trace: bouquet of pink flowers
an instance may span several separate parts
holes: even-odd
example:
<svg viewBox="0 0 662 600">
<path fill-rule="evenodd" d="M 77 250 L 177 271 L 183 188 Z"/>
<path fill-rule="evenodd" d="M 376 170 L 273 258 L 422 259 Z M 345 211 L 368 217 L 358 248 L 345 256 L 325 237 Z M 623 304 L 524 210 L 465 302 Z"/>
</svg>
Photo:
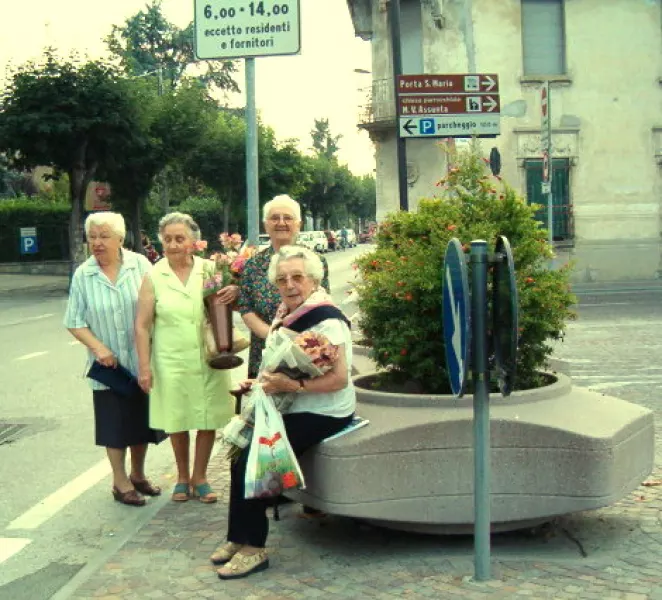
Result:
<svg viewBox="0 0 662 600">
<path fill-rule="evenodd" d="M 293 379 L 301 380 L 318 377 L 329 371 L 338 359 L 339 348 L 330 342 L 325 335 L 308 330 L 299 334 L 282 326 L 268 336 L 260 371 L 279 372 Z M 234 461 L 250 442 L 254 423 L 254 403 L 249 395 L 240 415 L 235 416 L 223 430 L 222 437 L 230 446 L 227 456 Z M 274 396 L 273 401 L 278 411 L 283 412 L 289 409 L 297 394 L 286 393 Z M 259 381 L 254 385 L 259 385 Z"/>
<path fill-rule="evenodd" d="M 243 244 L 241 235 L 236 233 L 230 235 L 222 232 L 218 237 L 224 252 L 211 254 L 210 259 L 214 264 L 213 268 L 207 267 L 204 272 L 203 283 L 203 293 L 205 297 L 212 294 L 229 285 L 238 283 L 245 266 L 246 261 L 254 255 L 256 251 L 255 246 Z M 206 248 L 208 243 L 204 242 Z"/>
</svg>

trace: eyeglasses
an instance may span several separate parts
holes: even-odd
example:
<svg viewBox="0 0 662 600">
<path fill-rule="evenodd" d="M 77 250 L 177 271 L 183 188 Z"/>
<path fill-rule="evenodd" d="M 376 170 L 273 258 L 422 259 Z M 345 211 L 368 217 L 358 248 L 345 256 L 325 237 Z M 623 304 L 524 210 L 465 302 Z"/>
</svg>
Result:
<svg viewBox="0 0 662 600">
<path fill-rule="evenodd" d="M 294 275 L 280 276 L 276 277 L 276 286 L 281 287 L 288 285 L 288 280 L 291 280 L 293 284 L 297 284 L 298 285 L 302 283 L 307 277 L 307 275 L 301 274 L 292 274 Z"/>
<path fill-rule="evenodd" d="M 295 220 L 294 216 L 285 214 L 286 215 L 274 214 L 269 216 L 267 220 L 271 223 L 278 224 L 281 220 L 287 224 L 292 224 Z"/>
</svg>

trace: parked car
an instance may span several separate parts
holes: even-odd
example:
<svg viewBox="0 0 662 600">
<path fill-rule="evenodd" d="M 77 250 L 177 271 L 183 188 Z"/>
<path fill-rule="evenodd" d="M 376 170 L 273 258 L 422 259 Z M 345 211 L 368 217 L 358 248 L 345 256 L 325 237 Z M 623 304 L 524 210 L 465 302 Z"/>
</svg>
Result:
<svg viewBox="0 0 662 600">
<path fill-rule="evenodd" d="M 325 230 L 324 232 L 327 238 L 328 248 L 330 250 L 335 251 L 337 248 L 337 238 L 334 232 L 330 230 Z"/>
<path fill-rule="evenodd" d="M 311 250 L 323 253 L 328 251 L 328 245 L 327 238 L 323 231 L 308 231 L 299 233 L 297 240 L 297 243 L 303 245 Z"/>
<path fill-rule="evenodd" d="M 259 234 L 258 239 L 258 251 L 261 251 L 265 249 L 270 246 L 271 242 L 268 234 Z"/>
</svg>

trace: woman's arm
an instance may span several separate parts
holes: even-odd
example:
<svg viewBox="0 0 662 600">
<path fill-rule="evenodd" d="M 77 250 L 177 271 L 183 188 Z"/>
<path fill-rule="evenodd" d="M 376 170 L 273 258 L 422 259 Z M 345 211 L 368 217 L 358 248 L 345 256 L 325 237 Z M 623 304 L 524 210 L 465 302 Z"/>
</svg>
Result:
<svg viewBox="0 0 662 600">
<path fill-rule="evenodd" d="M 152 383 L 152 377 L 150 360 L 151 356 L 151 332 L 154 320 L 155 310 L 155 298 L 153 285 L 149 276 L 147 274 L 143 279 L 138 298 L 135 328 L 135 335 L 136 347 L 138 358 L 139 374 L 138 381 L 140 386 L 146 393 L 151 389 Z"/>
<path fill-rule="evenodd" d="M 254 312 L 250 312 L 248 313 L 242 314 L 242 318 L 247 327 L 256 335 L 265 340 L 271 327 L 264 321 Z"/>
<path fill-rule="evenodd" d="M 292 392 L 317 393 L 331 393 L 345 388 L 348 384 L 348 372 L 345 355 L 345 346 L 342 344 L 338 346 L 338 358 L 330 370 L 322 376 L 304 380 L 302 387 L 299 381 L 290 378 L 280 373 L 263 373 L 261 377 L 263 390 L 268 394 Z"/>
<path fill-rule="evenodd" d="M 83 327 L 81 328 L 68 328 L 68 331 L 79 341 L 89 349 L 94 355 L 97 361 L 104 366 L 115 367 L 117 366 L 117 359 L 110 349 L 105 346 L 92 332 L 88 327 Z"/>
</svg>

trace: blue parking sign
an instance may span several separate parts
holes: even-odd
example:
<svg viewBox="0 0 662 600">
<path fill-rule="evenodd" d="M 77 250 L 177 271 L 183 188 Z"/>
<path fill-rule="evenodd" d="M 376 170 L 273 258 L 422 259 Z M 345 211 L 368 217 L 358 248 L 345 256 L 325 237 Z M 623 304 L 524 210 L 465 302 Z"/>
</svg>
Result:
<svg viewBox="0 0 662 600">
<path fill-rule="evenodd" d="M 431 135 L 436 132 L 435 120 L 430 118 L 424 118 L 419 121 L 419 129 L 422 134 Z"/>
<path fill-rule="evenodd" d="M 25 228 L 20 228 L 20 251 L 21 255 L 34 254 L 38 253 L 38 241 L 36 229 L 35 227 L 27 227 Z"/>
</svg>

